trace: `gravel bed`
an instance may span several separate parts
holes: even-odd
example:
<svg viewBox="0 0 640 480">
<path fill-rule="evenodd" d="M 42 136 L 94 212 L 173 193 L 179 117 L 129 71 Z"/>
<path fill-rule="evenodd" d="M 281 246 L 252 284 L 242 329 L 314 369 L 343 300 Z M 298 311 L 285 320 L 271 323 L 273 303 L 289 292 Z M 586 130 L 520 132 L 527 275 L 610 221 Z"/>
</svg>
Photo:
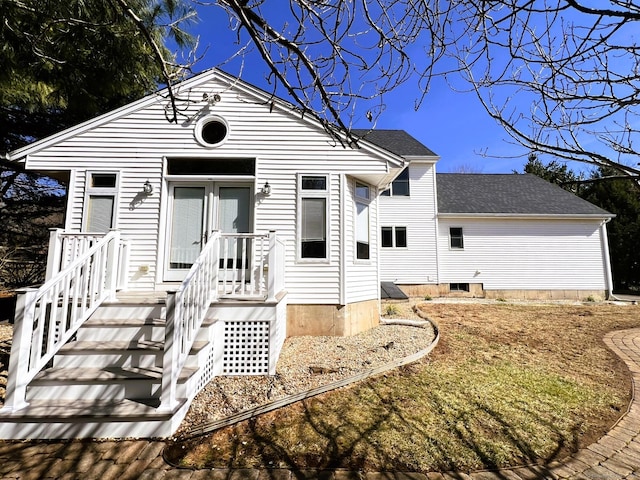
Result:
<svg viewBox="0 0 640 480">
<path fill-rule="evenodd" d="M 197 426 L 295 394 L 339 380 L 375 368 L 425 349 L 433 342 L 435 335 L 432 325 L 427 322 L 423 326 L 393 325 L 384 324 L 365 332 L 349 337 L 317 337 L 307 336 L 286 338 L 274 376 L 251 376 L 217 377 L 202 390 L 194 400 L 186 417 L 177 433 L 186 432 Z"/>
</svg>

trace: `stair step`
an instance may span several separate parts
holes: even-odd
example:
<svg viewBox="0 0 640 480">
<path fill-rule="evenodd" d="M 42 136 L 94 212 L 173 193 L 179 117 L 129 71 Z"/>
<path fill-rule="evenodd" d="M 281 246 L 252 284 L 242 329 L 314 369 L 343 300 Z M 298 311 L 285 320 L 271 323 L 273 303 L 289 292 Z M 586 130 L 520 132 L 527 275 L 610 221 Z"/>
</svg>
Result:
<svg viewBox="0 0 640 480">
<path fill-rule="evenodd" d="M 37 385 L 58 384 L 61 382 L 68 384 L 92 384 L 109 383 L 119 381 L 160 381 L 162 377 L 162 367 L 145 368 L 133 367 L 120 367 L 112 366 L 101 368 L 53 368 L 41 371 L 34 379 L 31 384 L 33 386 Z M 184 367 L 178 380 L 179 382 L 184 381 L 193 375 L 197 370 L 197 368 Z"/>
<path fill-rule="evenodd" d="M 73 341 L 66 344 L 59 350 L 58 355 L 85 355 L 129 352 L 133 351 L 138 352 L 144 352 L 155 353 L 164 351 L 164 341 L 138 340 L 133 340 L 131 341 Z M 191 354 L 197 353 L 207 346 L 207 341 L 195 341 L 191 350 Z"/>
<path fill-rule="evenodd" d="M 78 399 L 87 400 L 134 398 L 159 398 L 161 394 L 162 380 L 162 368 L 155 366 L 146 367 L 130 366 L 109 366 L 105 367 L 56 367 L 45 370 L 39 373 L 30 384 L 27 390 L 27 401 L 42 400 L 55 401 L 61 399 L 67 400 Z M 196 374 L 198 367 L 184 366 L 177 380 L 178 396 L 182 396 L 180 392 L 185 391 L 186 386 L 197 380 Z"/>
<path fill-rule="evenodd" d="M 166 320 L 154 317 L 141 317 L 122 319 L 109 317 L 103 318 L 96 318 L 92 317 L 84 323 L 78 331 L 77 336 L 77 341 L 131 341 L 143 339 L 149 341 L 163 341 L 165 336 L 165 330 Z"/>
<path fill-rule="evenodd" d="M 70 342 L 63 346 L 58 353 L 60 355 L 90 355 L 95 353 L 99 354 L 112 353 L 117 353 L 125 351 L 147 351 L 151 353 L 163 351 L 164 342 L 160 341 L 144 340 L 134 340 L 130 341 L 76 341 Z"/>
<path fill-rule="evenodd" d="M 100 400 L 72 400 L 32 400 L 26 408 L 0 416 L 1 420 L 8 416 L 15 418 L 44 419 L 50 423 L 60 419 L 97 419 L 104 418 L 114 422 L 123 419 L 139 418 L 150 419 L 159 419 L 171 417 L 171 412 L 158 412 L 159 401 L 155 399 L 123 399 L 110 401 Z M 185 403 L 187 399 L 178 399 L 177 409 Z"/>
<path fill-rule="evenodd" d="M 144 325 L 161 327 L 165 327 L 166 323 L 166 320 L 161 318 L 129 318 L 125 319 L 109 318 L 94 318 L 92 317 L 83 324 L 83 327 L 96 327 L 94 328 L 119 326 L 126 327 L 136 327 Z"/>
</svg>

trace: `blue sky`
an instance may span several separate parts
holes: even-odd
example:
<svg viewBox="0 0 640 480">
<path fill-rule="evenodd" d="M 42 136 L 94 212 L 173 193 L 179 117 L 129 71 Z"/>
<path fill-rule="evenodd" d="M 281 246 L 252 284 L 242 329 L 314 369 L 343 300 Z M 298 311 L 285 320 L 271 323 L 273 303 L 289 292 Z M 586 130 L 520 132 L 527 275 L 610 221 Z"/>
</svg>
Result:
<svg viewBox="0 0 640 480">
<path fill-rule="evenodd" d="M 482 173 L 510 173 L 515 170 L 521 172 L 526 161 L 526 152 L 522 147 L 509 143 L 507 134 L 484 110 L 474 94 L 455 92 L 442 80 L 435 81 L 419 110 L 415 112 L 414 103 L 420 92 L 415 81 L 410 81 L 385 98 L 386 109 L 378 120 L 376 128 L 387 129 L 403 129 L 419 140 L 441 157 L 436 169 L 440 172 L 452 172 L 463 169 L 467 172 Z M 198 8 L 200 20 L 191 30 L 200 37 L 199 51 L 204 55 L 194 68 L 195 73 L 218 65 L 237 50 L 232 34 L 223 34 L 229 31 L 229 21 L 222 9 L 211 6 Z M 267 67 L 258 59 L 249 68 L 246 64 L 241 78 L 262 88 L 269 89 L 264 80 Z M 354 128 L 369 128 L 371 124 L 364 119 L 354 124 Z M 232 65 L 221 65 L 223 69 L 232 74 L 237 74 Z M 521 158 L 494 158 L 499 157 L 513 157 L 521 154 Z"/>
</svg>

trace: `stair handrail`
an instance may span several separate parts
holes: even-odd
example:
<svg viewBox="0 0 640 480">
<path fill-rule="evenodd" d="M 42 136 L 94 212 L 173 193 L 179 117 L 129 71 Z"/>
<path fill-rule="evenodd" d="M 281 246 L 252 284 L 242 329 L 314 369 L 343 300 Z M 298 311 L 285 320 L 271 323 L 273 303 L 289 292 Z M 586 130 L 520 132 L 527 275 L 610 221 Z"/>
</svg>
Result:
<svg viewBox="0 0 640 480">
<path fill-rule="evenodd" d="M 219 231 L 214 231 L 190 269 L 185 279 L 177 290 L 168 292 L 166 302 L 166 319 L 161 398 L 159 410 L 164 411 L 173 411 L 178 404 L 177 393 L 177 383 L 190 351 L 210 305 L 217 298 L 217 290 L 221 235 Z M 190 392 L 195 396 L 196 392 Z"/>
<path fill-rule="evenodd" d="M 4 410 L 15 411 L 27 407 L 26 396 L 27 386 L 39 372 L 45 368 L 64 344 L 71 339 L 78 329 L 107 298 L 115 295 L 118 277 L 120 232 L 110 231 L 89 249 L 38 288 L 27 288 L 18 290 L 14 327 Z"/>
</svg>

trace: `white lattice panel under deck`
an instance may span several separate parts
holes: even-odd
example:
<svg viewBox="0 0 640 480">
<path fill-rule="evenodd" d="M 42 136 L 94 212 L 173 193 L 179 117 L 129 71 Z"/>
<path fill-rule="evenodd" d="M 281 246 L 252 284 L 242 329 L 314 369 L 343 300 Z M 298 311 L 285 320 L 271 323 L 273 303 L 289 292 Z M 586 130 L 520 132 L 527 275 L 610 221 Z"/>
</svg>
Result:
<svg viewBox="0 0 640 480">
<path fill-rule="evenodd" d="M 267 375 L 269 371 L 269 321 L 235 321 L 225 323 L 224 334 L 223 375 Z"/>
</svg>

